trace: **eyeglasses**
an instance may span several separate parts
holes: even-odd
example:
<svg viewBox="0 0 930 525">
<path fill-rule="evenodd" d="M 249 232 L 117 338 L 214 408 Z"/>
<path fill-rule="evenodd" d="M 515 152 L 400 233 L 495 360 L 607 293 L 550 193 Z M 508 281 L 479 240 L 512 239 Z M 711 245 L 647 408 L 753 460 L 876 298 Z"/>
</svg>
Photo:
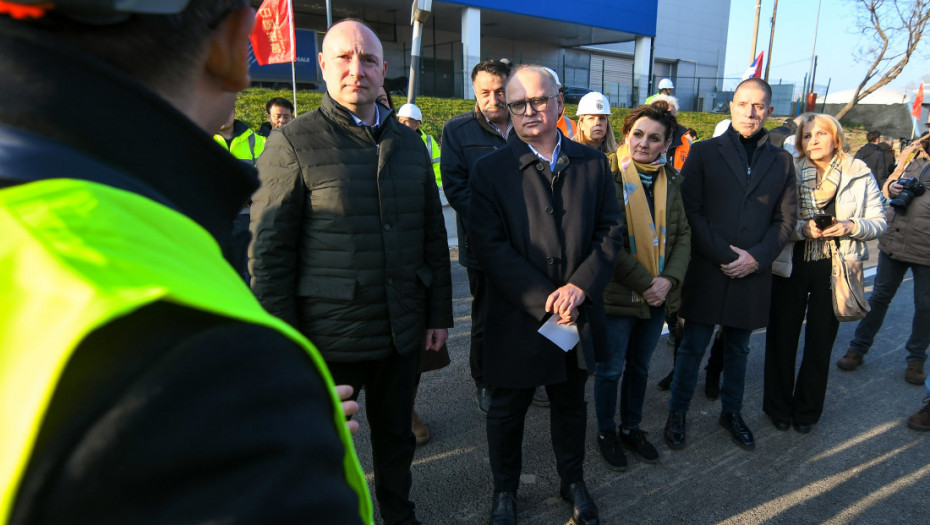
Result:
<svg viewBox="0 0 930 525">
<path fill-rule="evenodd" d="M 520 116 L 525 115 L 527 105 L 531 106 L 533 110 L 538 112 L 546 110 L 550 100 L 556 98 L 558 94 L 545 97 L 538 97 L 527 100 L 521 100 L 508 103 L 506 105 L 512 114 Z"/>
</svg>

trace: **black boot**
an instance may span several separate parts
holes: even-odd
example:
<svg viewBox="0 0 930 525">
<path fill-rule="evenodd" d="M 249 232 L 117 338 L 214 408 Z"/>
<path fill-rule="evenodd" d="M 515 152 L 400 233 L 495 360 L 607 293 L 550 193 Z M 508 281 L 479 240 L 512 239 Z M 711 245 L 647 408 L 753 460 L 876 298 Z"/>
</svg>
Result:
<svg viewBox="0 0 930 525">
<path fill-rule="evenodd" d="M 672 382 L 674 374 L 674 367 L 666 376 L 657 383 L 657 388 L 662 391 L 668 391 Z"/>
</svg>

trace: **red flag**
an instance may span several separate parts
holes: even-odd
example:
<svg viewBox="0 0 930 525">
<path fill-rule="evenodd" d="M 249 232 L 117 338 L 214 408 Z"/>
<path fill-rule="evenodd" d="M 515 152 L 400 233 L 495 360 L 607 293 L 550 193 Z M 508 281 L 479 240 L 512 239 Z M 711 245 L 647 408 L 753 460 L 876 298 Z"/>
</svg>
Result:
<svg viewBox="0 0 930 525">
<path fill-rule="evenodd" d="M 915 96 L 914 102 L 913 102 L 911 114 L 919 120 L 921 118 L 922 106 L 924 99 L 924 85 L 922 81 Z"/>
<path fill-rule="evenodd" d="M 743 74 L 742 79 L 743 80 L 754 77 L 759 78 L 761 77 L 764 51 L 760 51 L 759 55 L 756 58 Z"/>
<path fill-rule="evenodd" d="M 293 16 L 289 0 L 264 0 L 258 10 L 250 39 L 255 57 L 259 65 L 293 62 L 295 58 L 295 40 Z"/>
</svg>

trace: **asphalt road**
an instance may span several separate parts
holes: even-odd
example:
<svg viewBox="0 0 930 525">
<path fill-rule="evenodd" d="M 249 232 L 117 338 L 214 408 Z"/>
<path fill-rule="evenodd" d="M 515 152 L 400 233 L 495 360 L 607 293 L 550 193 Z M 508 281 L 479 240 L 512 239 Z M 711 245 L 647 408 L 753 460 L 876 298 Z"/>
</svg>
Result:
<svg viewBox="0 0 930 525">
<path fill-rule="evenodd" d="M 668 392 L 659 391 L 654 385 L 672 368 L 672 353 L 663 335 L 653 357 L 642 426 L 661 454 L 658 465 L 645 464 L 628 455 L 630 470 L 620 473 L 608 470 L 597 450 L 591 379 L 587 382 L 588 415 L 585 472 L 587 485 L 601 512 L 602 523 L 777 524 L 829 523 L 833 524 L 930 523 L 930 433 L 919 433 L 906 428 L 905 419 L 920 407 L 926 389 L 904 382 L 906 344 L 913 310 L 913 283 L 909 272 L 862 367 L 850 373 L 831 366 L 824 416 L 809 435 L 775 430 L 761 410 L 765 330 L 756 331 L 751 340 L 743 416 L 756 436 L 756 451 L 744 451 L 733 444 L 718 423 L 719 401 L 704 398 L 702 372 L 688 418 L 688 447 L 682 451 L 671 451 L 660 437 L 667 414 Z M 416 404 L 419 415 L 432 428 L 432 442 L 418 448 L 413 467 L 412 497 L 420 520 L 431 525 L 487 523 L 492 492 L 484 418 L 475 405 L 475 391 L 468 368 L 468 344 L 471 303 L 464 269 L 453 260 L 455 326 L 448 341 L 453 364 L 423 376 Z M 516 505 L 521 524 L 562 524 L 568 522 L 570 507 L 557 497 L 559 483 L 549 436 L 549 409 L 531 406 L 525 423 L 523 475 Z M 369 481 L 373 481 L 363 393 L 360 430 L 354 440 Z M 843 355 L 857 323 L 843 323 L 833 350 L 833 363 Z M 877 251 L 872 242 L 870 267 L 875 264 Z"/>
</svg>

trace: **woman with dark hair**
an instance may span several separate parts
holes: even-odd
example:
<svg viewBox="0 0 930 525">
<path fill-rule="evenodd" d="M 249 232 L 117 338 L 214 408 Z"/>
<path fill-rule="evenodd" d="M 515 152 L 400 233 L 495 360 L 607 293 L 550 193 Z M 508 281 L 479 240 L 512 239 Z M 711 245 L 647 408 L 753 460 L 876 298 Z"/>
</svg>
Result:
<svg viewBox="0 0 930 525">
<path fill-rule="evenodd" d="M 869 169 L 861 160 L 851 158 L 843 150 L 844 136 L 840 123 L 831 115 L 810 114 L 801 119 L 794 139 L 799 152 L 795 161 L 798 197 L 798 222 L 791 239 L 773 266 L 771 305 L 766 341 L 763 409 L 778 430 L 787 431 L 793 423 L 795 431 L 808 433 L 822 414 L 831 354 L 839 324 L 834 313 L 831 285 L 832 257 L 836 250 L 846 260 L 865 260 L 868 256 L 866 242 L 881 235 L 886 227 L 881 194 Z M 800 368 L 795 376 L 796 358 L 801 328 L 806 317 L 805 344 Z"/>
<path fill-rule="evenodd" d="M 620 446 L 625 446 L 647 463 L 657 461 L 658 453 L 639 428 L 651 356 L 662 330 L 666 311 L 677 311 L 681 286 L 689 262 L 691 230 L 687 222 L 678 186 L 678 173 L 667 166 L 665 154 L 678 123 L 664 101 L 634 109 L 625 118 L 622 130 L 624 143 L 615 154 L 608 155 L 620 202 L 625 208 L 626 237 L 612 280 L 606 287 L 604 295 L 609 343 L 606 361 L 597 364 L 594 387 L 595 407 L 598 424 L 598 444 L 601 453 L 611 469 L 624 471 L 627 462 Z M 618 434 L 615 418 L 619 382 L 621 427 Z"/>
</svg>

